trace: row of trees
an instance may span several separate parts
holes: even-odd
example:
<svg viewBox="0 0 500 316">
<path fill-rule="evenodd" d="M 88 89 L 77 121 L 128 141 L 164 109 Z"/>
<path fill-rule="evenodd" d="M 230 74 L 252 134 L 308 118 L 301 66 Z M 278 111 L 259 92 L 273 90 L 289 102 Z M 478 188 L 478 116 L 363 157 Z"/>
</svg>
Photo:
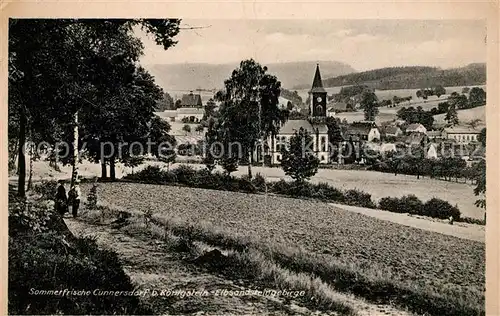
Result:
<svg viewBox="0 0 500 316">
<path fill-rule="evenodd" d="M 417 98 L 421 98 L 425 100 L 427 100 L 429 96 L 434 96 L 435 94 L 438 98 L 442 95 L 446 94 L 446 90 L 443 86 L 439 85 L 436 86 L 431 88 L 421 89 L 417 90 L 416 93 Z"/>
<path fill-rule="evenodd" d="M 25 196 L 26 169 L 24 148 L 28 140 L 35 143 L 46 142 L 52 145 L 49 151 L 57 154 L 56 143 L 67 142 L 73 155 L 61 157 L 61 163 L 71 163 L 73 167 L 72 183 L 78 177 L 77 163 L 80 158 L 78 150 L 83 150 L 90 160 L 101 163 L 103 177 L 107 176 L 107 165 L 110 165 L 110 177 L 115 177 L 115 163 L 119 160 L 132 163 L 131 152 L 124 147 L 120 156 L 110 148 L 103 151 L 103 144 L 113 144 L 117 149 L 118 143 L 144 142 L 149 138 L 158 143 L 168 140 L 173 141 L 168 134 L 169 125 L 153 115 L 157 104 L 163 95 L 162 91 L 154 82 L 154 78 L 138 64 L 143 48 L 141 41 L 134 36 L 134 29 L 139 27 L 152 36 L 157 43 L 167 49 L 176 44 L 174 37 L 178 34 L 180 19 L 93 20 L 89 19 L 10 19 L 9 24 L 9 139 L 10 158 L 18 160 L 18 195 Z"/>
</svg>

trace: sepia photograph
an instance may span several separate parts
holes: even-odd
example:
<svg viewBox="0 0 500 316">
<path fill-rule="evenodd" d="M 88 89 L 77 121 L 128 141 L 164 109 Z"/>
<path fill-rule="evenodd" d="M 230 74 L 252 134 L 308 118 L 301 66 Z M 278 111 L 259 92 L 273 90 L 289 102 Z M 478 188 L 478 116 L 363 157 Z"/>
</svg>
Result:
<svg viewBox="0 0 500 316">
<path fill-rule="evenodd" d="M 8 285 L 8 315 L 344 315 L 431 316 L 486 315 L 486 233 L 487 211 L 486 190 L 486 137 L 488 38 L 487 19 L 230 19 L 169 17 L 161 18 L 8 18 L 8 144 Z"/>
</svg>

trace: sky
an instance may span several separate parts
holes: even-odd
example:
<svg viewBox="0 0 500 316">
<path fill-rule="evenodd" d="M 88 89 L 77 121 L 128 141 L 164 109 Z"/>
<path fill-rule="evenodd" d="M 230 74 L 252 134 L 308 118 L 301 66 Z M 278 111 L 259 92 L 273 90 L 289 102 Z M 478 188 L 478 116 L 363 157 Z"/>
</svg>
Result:
<svg viewBox="0 0 500 316">
<path fill-rule="evenodd" d="M 486 20 L 297 20 L 185 20 L 181 21 L 181 28 L 196 27 L 205 27 L 201 29 L 183 29 L 176 38 L 177 44 L 166 51 L 141 31 L 137 31 L 138 36 L 142 38 L 145 48 L 141 63 L 145 65 L 153 64 L 202 63 L 218 64 L 239 62 L 244 59 L 252 57 L 262 64 L 280 62 L 307 61 L 340 61 L 348 64 L 358 71 L 394 66 L 405 66 L 418 65 L 448 68 L 463 66 L 470 63 L 486 61 Z"/>
</svg>

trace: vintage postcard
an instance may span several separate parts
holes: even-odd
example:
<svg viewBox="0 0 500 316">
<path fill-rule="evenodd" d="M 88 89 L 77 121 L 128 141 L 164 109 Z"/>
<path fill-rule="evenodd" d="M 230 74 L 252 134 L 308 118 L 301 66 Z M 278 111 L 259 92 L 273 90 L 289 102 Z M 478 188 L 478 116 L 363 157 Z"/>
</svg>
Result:
<svg viewBox="0 0 500 316">
<path fill-rule="evenodd" d="M 2 66 L 2 156 L 5 218 L 3 240 L 4 313 L 15 315 L 139 315 L 498 315 L 497 174 L 495 158 L 498 154 L 498 4 L 493 2 L 399 3 L 214 2 L 2 3 Z"/>
</svg>

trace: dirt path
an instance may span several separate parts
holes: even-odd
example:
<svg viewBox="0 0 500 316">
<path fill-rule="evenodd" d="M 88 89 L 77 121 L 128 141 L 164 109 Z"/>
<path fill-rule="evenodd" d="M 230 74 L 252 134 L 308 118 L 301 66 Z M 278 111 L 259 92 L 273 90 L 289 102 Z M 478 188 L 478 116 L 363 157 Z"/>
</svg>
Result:
<svg viewBox="0 0 500 316">
<path fill-rule="evenodd" d="M 95 236 L 99 246 L 116 251 L 123 263 L 125 271 L 137 288 L 143 290 L 205 290 L 209 292 L 215 290 L 241 291 L 247 289 L 242 281 L 241 284 L 207 272 L 195 266 L 189 265 L 174 253 L 170 253 L 165 250 L 164 243 L 158 240 L 133 237 L 107 225 L 91 225 L 79 219 L 66 218 L 65 222 L 73 233 L 77 236 Z M 291 303 L 287 303 L 276 298 L 261 296 L 217 296 L 211 294 L 205 297 L 199 296 L 160 296 L 146 295 L 142 300 L 153 309 L 156 314 L 184 314 L 207 315 L 213 314 L 250 315 L 309 315 L 313 313 L 307 309 Z"/>
<path fill-rule="evenodd" d="M 441 221 L 427 218 L 421 218 L 404 214 L 395 213 L 381 210 L 331 203 L 329 204 L 338 208 L 358 213 L 403 225 L 430 231 L 452 236 L 460 238 L 483 242 L 485 242 L 485 226 L 457 222 L 452 225 Z"/>
</svg>

